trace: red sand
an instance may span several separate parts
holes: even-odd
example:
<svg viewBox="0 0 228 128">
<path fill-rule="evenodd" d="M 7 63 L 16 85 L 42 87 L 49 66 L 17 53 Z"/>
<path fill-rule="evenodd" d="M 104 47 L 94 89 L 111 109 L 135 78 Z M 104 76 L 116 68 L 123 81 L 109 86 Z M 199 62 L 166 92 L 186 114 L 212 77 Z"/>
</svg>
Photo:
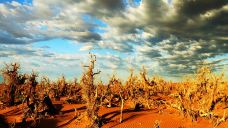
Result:
<svg viewBox="0 0 228 128">
<path fill-rule="evenodd" d="M 151 110 L 144 110 L 137 112 L 135 112 L 129 109 L 125 108 L 125 110 L 123 114 L 123 123 L 119 124 L 119 118 L 120 114 L 119 107 L 111 108 L 100 107 L 99 115 L 104 117 L 107 119 L 107 123 L 102 126 L 102 128 L 153 128 L 155 123 L 156 122 L 160 122 L 160 127 L 163 128 L 211 128 L 213 127 L 210 121 L 201 118 L 196 122 L 192 123 L 190 119 L 186 119 L 181 116 L 178 111 L 170 108 L 163 109 L 160 113 L 157 109 Z M 63 104 L 63 102 L 54 102 L 56 106 L 60 107 L 61 108 L 62 107 L 60 116 L 59 114 L 54 117 L 50 117 L 47 119 L 41 120 L 39 127 L 42 128 L 64 128 L 73 127 L 75 128 L 80 127 L 75 124 L 74 114 L 75 116 L 75 109 L 73 108 L 77 108 L 78 112 L 83 112 L 85 109 L 85 105 L 81 104 Z M 19 122 L 21 121 L 22 109 L 22 105 L 12 107 L 1 110 L 0 111 L 0 115 L 2 115 L 7 123 Z M 228 121 L 226 121 L 219 125 L 218 128 L 228 128 Z"/>
</svg>

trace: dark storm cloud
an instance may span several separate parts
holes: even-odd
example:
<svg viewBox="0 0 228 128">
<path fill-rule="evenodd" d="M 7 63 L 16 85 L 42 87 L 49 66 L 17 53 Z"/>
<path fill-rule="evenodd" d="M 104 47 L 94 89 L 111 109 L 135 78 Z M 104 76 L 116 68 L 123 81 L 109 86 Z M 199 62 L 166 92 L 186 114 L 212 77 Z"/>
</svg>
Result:
<svg viewBox="0 0 228 128">
<path fill-rule="evenodd" d="M 79 40 L 79 41 L 86 42 L 93 41 L 97 41 L 101 40 L 101 36 L 99 34 L 95 33 L 88 33 L 86 34 L 81 36 Z"/>
<path fill-rule="evenodd" d="M 125 8 L 124 3 L 124 1 L 122 0 L 96 0 L 96 4 L 94 4 L 98 6 L 96 7 L 102 7 L 101 10 L 103 9 L 102 8 L 106 9 L 111 11 L 115 11 L 124 9 Z"/>
<path fill-rule="evenodd" d="M 111 18 L 113 16 L 117 15 L 121 15 L 125 8 L 124 1 L 125 0 L 97 0 L 88 8 L 90 9 L 88 13 L 98 17 L 107 17 L 105 18 L 109 17 Z"/>
<path fill-rule="evenodd" d="M 147 16 L 147 20 L 152 23 L 156 24 L 160 22 L 161 22 L 162 18 L 165 17 L 166 12 L 167 14 L 168 9 L 168 5 L 166 4 L 161 0 L 147 0 L 143 1 L 145 5 L 145 12 Z"/>
<path fill-rule="evenodd" d="M 162 57 L 162 55 L 161 55 L 159 50 L 153 49 L 148 50 L 150 49 L 143 51 L 140 52 L 145 56 L 151 58 L 155 59 L 154 58 Z"/>
<path fill-rule="evenodd" d="M 212 39 L 216 37 L 217 36 L 226 36 L 226 35 L 228 28 L 227 24 L 228 20 L 226 16 L 228 12 L 228 10 L 224 8 L 228 4 L 227 0 L 216 1 L 218 0 L 211 0 L 207 1 L 203 0 L 189 0 L 185 1 L 181 0 L 182 1 L 176 1 L 173 5 L 176 10 L 176 15 L 172 18 L 168 20 L 164 20 L 160 22 L 161 28 L 162 29 L 158 30 L 162 34 L 172 34 L 176 36 L 181 38 L 194 39 Z"/>
<path fill-rule="evenodd" d="M 219 9 L 225 5 L 228 4 L 228 1 L 226 0 L 178 0 L 177 5 L 176 4 L 179 13 L 185 16 L 191 17 L 194 16 L 198 16 L 198 15 L 206 13 L 208 11 L 215 9 Z"/>
<path fill-rule="evenodd" d="M 4 33 L 1 33 L 0 31 L 0 44 L 26 44 L 27 42 L 25 40 L 17 39 L 16 38 L 11 36 Z"/>
<path fill-rule="evenodd" d="M 201 63 L 209 58 L 211 58 L 228 53 L 228 46 L 227 42 L 223 41 L 214 40 L 210 41 L 206 40 L 198 40 L 182 42 L 171 43 L 172 39 L 171 40 L 170 38 L 171 42 L 168 41 L 164 43 L 164 42 L 160 44 L 160 48 L 167 52 L 169 57 L 167 57 L 159 58 L 159 62 L 160 66 L 170 73 L 174 74 L 177 73 L 193 73 L 195 70 Z M 225 60 L 220 60 L 222 61 L 214 61 L 212 62 L 216 68 L 218 64 L 224 61 Z"/>
</svg>

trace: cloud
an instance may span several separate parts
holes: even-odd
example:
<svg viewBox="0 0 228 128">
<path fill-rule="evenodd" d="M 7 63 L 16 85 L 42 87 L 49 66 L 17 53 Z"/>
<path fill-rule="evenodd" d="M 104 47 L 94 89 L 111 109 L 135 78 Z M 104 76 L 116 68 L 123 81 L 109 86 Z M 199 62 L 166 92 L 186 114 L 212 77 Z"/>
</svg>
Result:
<svg viewBox="0 0 228 128">
<path fill-rule="evenodd" d="M 0 41 L 1 57 L 9 57 L 13 55 L 44 57 L 51 58 L 55 61 L 62 61 L 70 65 L 74 65 L 69 61 L 74 61 L 78 62 L 83 59 L 75 57 L 75 55 L 60 55 L 50 52 L 48 48 L 42 47 L 39 49 L 30 47 L 32 43 L 36 42 L 49 40 L 57 38 L 61 38 L 77 42 L 83 46 L 79 48 L 82 55 L 84 51 L 95 50 L 107 50 L 111 53 L 120 55 L 119 60 L 114 57 L 102 59 L 100 65 L 106 69 L 121 69 L 126 67 L 132 65 L 138 68 L 144 63 L 151 69 L 164 75 L 170 74 L 178 76 L 188 73 L 192 73 L 201 62 L 203 60 L 208 60 L 216 66 L 227 65 L 222 61 L 214 61 L 209 59 L 228 54 L 228 38 L 227 34 L 228 26 L 228 4 L 227 0 L 222 0 L 218 1 L 212 0 L 189 0 L 185 1 L 181 0 L 174 0 L 170 1 L 162 0 L 144 0 L 136 4 L 121 0 L 67 0 L 63 1 L 55 0 L 34 0 L 32 5 L 17 3 L 19 2 L 4 3 L 0 3 Z M 123 57 L 132 58 L 131 63 Z M 107 65 L 103 65 L 106 61 Z"/>
<path fill-rule="evenodd" d="M 114 50 L 122 52 L 133 52 L 133 46 L 126 42 L 124 43 L 125 42 L 120 42 L 113 40 L 115 41 L 108 41 L 106 42 L 102 41 L 98 43 L 99 48 L 105 49 Z"/>
<path fill-rule="evenodd" d="M 47 52 L 42 48 L 36 49 L 31 47 L 31 45 L 14 45 L 4 44 L 0 44 L 0 50 L 2 54 L 2 57 L 9 57 L 9 58 L 13 56 L 31 57 L 42 57 L 40 58 L 46 57 L 50 57 L 54 56 L 54 53 L 48 52 Z"/>
<path fill-rule="evenodd" d="M 8 3 L 0 3 L 0 14 L 1 14 L 0 18 L 1 22 L 0 23 L 1 43 L 14 44 L 23 44 L 36 42 L 44 40 L 49 40 L 55 38 L 63 38 L 72 40 L 76 40 L 80 42 L 89 42 L 94 41 L 101 40 L 101 36 L 99 34 L 88 31 L 99 26 L 88 22 L 83 21 L 82 16 L 84 14 L 79 11 L 74 9 L 73 7 L 74 4 L 76 7 L 76 1 L 69 0 L 65 2 L 58 2 L 54 0 L 48 1 L 39 0 L 35 0 L 32 6 L 21 4 L 16 2 Z M 45 30 L 41 29 L 45 27 Z M 70 5 L 71 2 L 73 5 Z"/>
<path fill-rule="evenodd" d="M 88 51 L 93 49 L 93 46 L 91 45 L 86 45 L 82 47 L 81 46 L 80 51 Z"/>
<path fill-rule="evenodd" d="M 209 0 L 206 1 L 202 0 L 196 0 L 182 1 L 178 1 L 176 0 L 175 2 L 176 6 L 180 7 L 178 8 L 178 12 L 181 12 L 182 15 L 191 17 L 198 16 L 198 15 L 206 13 L 208 11 L 212 10 L 219 9 L 228 3 L 227 0 L 219 0 L 221 1 Z"/>
</svg>

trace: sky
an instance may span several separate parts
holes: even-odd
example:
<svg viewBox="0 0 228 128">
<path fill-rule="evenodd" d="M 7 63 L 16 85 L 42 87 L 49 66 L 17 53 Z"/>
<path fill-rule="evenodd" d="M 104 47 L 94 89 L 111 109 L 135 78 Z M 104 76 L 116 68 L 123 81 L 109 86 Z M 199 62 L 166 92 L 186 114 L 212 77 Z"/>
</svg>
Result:
<svg viewBox="0 0 228 128">
<path fill-rule="evenodd" d="M 227 72 L 228 66 L 228 0 L 0 0 L 0 67 L 3 68 L 5 63 L 17 62 L 21 64 L 21 71 L 27 73 L 33 70 L 39 73 L 39 76 L 48 76 L 53 80 L 64 74 L 69 80 L 81 76 L 83 70 L 82 65 L 88 63 L 88 52 L 96 54 L 97 58 L 96 68 L 102 71 L 98 78 L 105 81 L 113 74 L 124 80 L 129 76 L 129 68 L 133 68 L 138 73 L 143 65 L 147 69 L 150 75 L 159 75 L 171 80 L 180 80 L 183 76 L 194 73 L 199 66 L 205 61 L 213 66 L 216 72 L 222 71 Z"/>
</svg>

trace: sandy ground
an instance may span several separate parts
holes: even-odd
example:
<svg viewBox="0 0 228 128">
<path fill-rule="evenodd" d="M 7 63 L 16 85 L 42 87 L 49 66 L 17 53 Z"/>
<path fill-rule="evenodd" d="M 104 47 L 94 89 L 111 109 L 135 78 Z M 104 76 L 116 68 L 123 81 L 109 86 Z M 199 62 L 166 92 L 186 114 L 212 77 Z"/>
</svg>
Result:
<svg viewBox="0 0 228 128">
<path fill-rule="evenodd" d="M 106 119 L 106 123 L 101 128 L 153 128 L 156 123 L 160 123 L 160 128 L 213 128 L 213 127 L 210 121 L 201 118 L 197 121 L 192 123 L 191 120 L 180 115 L 178 111 L 171 108 L 165 108 L 160 111 L 156 109 L 148 110 L 142 110 L 138 112 L 133 111 L 125 106 L 123 114 L 123 122 L 119 123 L 120 112 L 120 108 L 118 107 L 111 108 L 101 107 L 98 114 Z M 78 128 L 83 127 L 76 125 L 74 116 L 75 114 L 75 108 L 77 108 L 77 112 L 82 113 L 86 108 L 84 104 L 65 104 L 60 101 L 58 102 L 54 102 L 55 106 L 61 109 L 60 114 L 53 117 L 49 117 L 40 121 L 39 128 L 72 128 L 70 127 Z M 17 106 L 3 109 L 0 110 L 0 128 L 6 128 L 5 123 L 21 122 L 22 110 L 22 105 Z M 218 126 L 218 128 L 228 128 L 228 121 L 227 121 Z M 227 111 L 228 113 L 228 108 Z"/>
</svg>

